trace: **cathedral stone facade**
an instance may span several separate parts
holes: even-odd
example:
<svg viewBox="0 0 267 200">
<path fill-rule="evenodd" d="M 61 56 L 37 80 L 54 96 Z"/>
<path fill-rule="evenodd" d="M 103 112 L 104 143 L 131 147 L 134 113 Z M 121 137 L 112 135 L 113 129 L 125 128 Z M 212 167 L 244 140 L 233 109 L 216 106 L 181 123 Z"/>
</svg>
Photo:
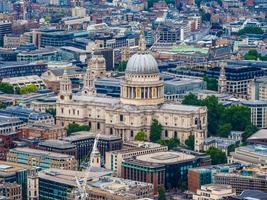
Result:
<svg viewBox="0 0 267 200">
<path fill-rule="evenodd" d="M 57 123 L 62 126 L 66 126 L 71 123 L 87 124 L 91 126 L 91 131 L 97 133 L 115 135 L 122 137 L 124 141 L 130 140 L 134 140 L 135 135 L 142 130 L 146 132 L 149 139 L 150 127 L 153 119 L 157 119 L 163 126 L 162 139 L 169 139 L 177 136 L 183 144 L 190 134 L 195 136 L 195 151 L 203 150 L 203 144 L 204 140 L 207 136 L 207 111 L 206 107 L 189 106 L 164 102 L 164 90 L 163 81 L 160 76 L 157 63 L 153 56 L 146 50 L 145 45 L 144 37 L 140 37 L 140 50 L 130 58 L 126 66 L 125 76 L 121 81 L 121 98 L 115 98 L 98 96 L 95 91 L 94 84 L 94 78 L 106 75 L 103 66 L 106 62 L 98 55 L 93 55 L 88 64 L 88 69 L 85 75 L 84 82 L 84 88 L 81 93 L 72 94 L 71 83 L 67 75 L 63 76 L 57 103 Z"/>
</svg>

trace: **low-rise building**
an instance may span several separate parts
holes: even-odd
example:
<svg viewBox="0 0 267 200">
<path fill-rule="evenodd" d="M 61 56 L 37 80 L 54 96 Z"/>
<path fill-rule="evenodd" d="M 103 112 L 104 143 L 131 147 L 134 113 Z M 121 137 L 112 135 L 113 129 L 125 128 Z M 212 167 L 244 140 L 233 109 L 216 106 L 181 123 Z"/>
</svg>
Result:
<svg viewBox="0 0 267 200">
<path fill-rule="evenodd" d="M 18 148 L 10 149 L 7 155 L 7 161 L 23 164 L 35 167 L 39 167 L 43 169 L 52 168 L 57 168 L 74 170 L 77 169 L 77 161 L 74 156 L 46 151 L 35 149 L 33 149 L 26 147 L 22 148 Z"/>
<path fill-rule="evenodd" d="M 122 172 L 121 170 L 122 162 L 125 159 L 130 158 L 136 156 L 153 153 L 158 152 L 167 151 L 168 149 L 168 147 L 167 146 L 163 146 L 155 143 L 143 142 L 137 142 L 139 143 L 134 143 L 126 144 L 131 146 L 130 148 L 107 152 L 106 155 L 105 164 L 105 168 L 112 170 L 120 177 Z"/>
<path fill-rule="evenodd" d="M 22 138 L 40 138 L 45 140 L 54 139 L 54 140 L 59 139 L 66 137 L 66 131 L 63 127 L 52 125 L 31 124 L 30 124 L 20 128 L 18 132 L 18 135 Z"/>
<path fill-rule="evenodd" d="M 262 167 L 246 167 L 248 168 L 244 168 L 241 170 L 230 173 L 217 173 L 214 175 L 214 179 L 216 184 L 223 184 L 230 185 L 235 189 L 237 194 L 239 194 L 243 191 L 247 189 L 255 190 L 259 190 L 265 192 L 267 192 L 267 185 L 266 168 Z"/>
<path fill-rule="evenodd" d="M 22 88 L 24 86 L 31 85 L 35 85 L 40 89 L 44 89 L 46 86 L 44 82 L 39 76 L 35 75 L 30 75 L 32 76 L 15 77 L 7 78 L 2 79 L 3 84 L 4 83 L 8 83 L 12 85 L 13 87 L 18 88 Z"/>
<path fill-rule="evenodd" d="M 258 144 L 267 146 L 267 129 L 261 129 L 255 133 L 247 139 L 247 143 L 248 142 L 251 144 Z"/>
<path fill-rule="evenodd" d="M 75 156 L 77 159 L 77 149 L 76 145 L 70 143 L 70 142 L 59 140 L 44 140 L 46 141 L 42 142 L 39 143 L 37 148 L 42 150 L 54 152 L 59 153 Z"/>
<path fill-rule="evenodd" d="M 0 161 L 0 179 L 7 183 L 16 183 L 20 185 L 22 190 L 21 194 L 22 194 L 23 199 L 27 199 L 27 180 L 28 172 L 31 168 L 30 166 L 16 163 L 4 161 Z M 1 188 L 0 186 L 0 190 L 1 192 Z M 1 193 L 0 191 L 0 195 L 1 197 Z"/>
<path fill-rule="evenodd" d="M 244 164 L 264 165 L 266 165 L 267 163 L 267 147 L 262 145 L 249 145 L 247 146 L 242 146 L 235 149 L 235 151 L 230 153 L 230 156 L 228 156 L 228 162 L 231 163 L 236 163 L 236 162 Z"/>
<path fill-rule="evenodd" d="M 35 62 L 31 63 L 27 62 L 6 61 L 8 62 L 1 61 L 0 64 L 0 77 L 2 78 L 17 77 L 24 76 L 35 75 L 42 76 L 40 75 L 46 71 L 47 71 L 47 64 L 43 62 Z"/>
<path fill-rule="evenodd" d="M 229 146 L 234 144 L 238 144 L 240 141 L 235 140 L 227 138 L 217 137 L 209 137 L 204 140 L 204 151 L 206 151 L 211 147 L 215 147 L 220 149 L 227 154 L 228 154 L 228 148 Z"/>
<path fill-rule="evenodd" d="M 17 117 L 21 120 L 30 124 L 35 124 L 50 125 L 54 125 L 54 123 L 55 121 L 53 116 L 47 113 L 33 111 L 32 109 L 24 108 L 26 107 L 16 106 L 10 106 L 5 109 L 0 109 L 0 116 L 4 116 Z"/>
<path fill-rule="evenodd" d="M 16 183 L 7 183 L 3 182 L 5 183 L 0 183 L 0 198 L 1 196 L 5 197 L 6 200 L 22 200 L 22 189 L 21 185 L 20 185 Z"/>
<path fill-rule="evenodd" d="M 196 194 L 193 195 L 193 200 L 204 200 L 209 199 L 216 200 L 220 200 L 225 197 L 232 196 L 236 194 L 235 190 L 230 186 L 232 185 L 225 185 L 219 184 L 221 185 L 213 184 L 208 184 L 210 185 L 205 185 L 201 186 L 201 189 L 198 189 L 196 193 Z"/>
<path fill-rule="evenodd" d="M 242 167 L 242 165 L 237 163 L 233 164 L 226 164 L 216 165 L 204 166 L 196 168 L 192 168 L 188 170 L 188 189 L 191 193 L 192 192 L 196 193 L 198 189 L 200 189 L 202 185 L 204 185 L 214 183 L 214 174 L 222 172 L 226 173 L 230 173 L 234 171 L 234 170 L 241 169 Z"/>
<path fill-rule="evenodd" d="M 49 98 L 39 98 L 35 100 L 32 101 L 30 105 L 30 108 L 36 111 L 41 112 L 46 112 L 48 110 L 55 110 L 56 108 L 56 97 L 49 97 L 51 98 L 47 97 Z"/>
</svg>

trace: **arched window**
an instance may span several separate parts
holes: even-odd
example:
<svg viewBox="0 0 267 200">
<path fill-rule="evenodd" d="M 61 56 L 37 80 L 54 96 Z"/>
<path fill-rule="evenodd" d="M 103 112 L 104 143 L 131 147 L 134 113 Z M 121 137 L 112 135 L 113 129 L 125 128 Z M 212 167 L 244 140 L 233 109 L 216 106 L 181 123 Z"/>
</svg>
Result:
<svg viewBox="0 0 267 200">
<path fill-rule="evenodd" d="M 98 131 L 100 128 L 100 124 L 101 123 L 97 122 L 97 127 Z"/>
<path fill-rule="evenodd" d="M 113 128 L 110 128 L 110 135 L 113 135 Z"/>
<path fill-rule="evenodd" d="M 133 129 L 132 131 L 131 129 L 130 136 L 131 137 L 135 136 L 134 135 Z"/>
</svg>

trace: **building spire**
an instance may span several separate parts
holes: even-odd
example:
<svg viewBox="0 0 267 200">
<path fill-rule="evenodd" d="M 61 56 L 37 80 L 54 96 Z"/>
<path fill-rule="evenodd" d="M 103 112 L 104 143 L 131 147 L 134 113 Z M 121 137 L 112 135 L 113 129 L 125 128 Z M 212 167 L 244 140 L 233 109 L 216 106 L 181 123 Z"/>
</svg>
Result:
<svg viewBox="0 0 267 200">
<path fill-rule="evenodd" d="M 221 93 L 226 93 L 227 91 L 227 80 L 225 74 L 225 63 L 220 63 L 220 74 L 218 82 L 218 92 Z"/>
<path fill-rule="evenodd" d="M 144 32 L 144 26 L 140 26 L 141 32 L 140 33 L 139 44 L 139 48 L 140 52 L 145 52 L 146 50 L 146 44 Z"/>
</svg>

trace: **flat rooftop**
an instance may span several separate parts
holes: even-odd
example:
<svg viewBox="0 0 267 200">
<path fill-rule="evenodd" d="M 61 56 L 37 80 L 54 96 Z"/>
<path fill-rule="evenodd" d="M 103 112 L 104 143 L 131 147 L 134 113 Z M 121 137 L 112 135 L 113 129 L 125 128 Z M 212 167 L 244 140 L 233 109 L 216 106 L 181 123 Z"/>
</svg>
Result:
<svg viewBox="0 0 267 200">
<path fill-rule="evenodd" d="M 75 176 L 76 177 L 79 179 L 81 179 L 85 177 L 88 172 L 88 180 L 92 180 L 90 181 L 97 179 L 102 176 L 108 175 L 112 172 L 109 171 L 93 172 L 78 171 L 70 170 L 65 170 L 53 168 L 51 168 L 46 170 L 45 170 L 38 173 L 38 174 L 41 179 L 45 179 L 53 182 L 57 182 L 62 184 L 66 184 L 75 187 L 77 186 L 76 180 Z"/>
<path fill-rule="evenodd" d="M 195 156 L 179 152 L 169 151 L 165 151 L 167 152 L 158 152 L 150 154 L 142 155 L 136 157 L 137 160 L 145 161 L 153 163 L 166 164 L 173 164 L 186 161 L 192 160 L 196 158 Z"/>
<path fill-rule="evenodd" d="M 65 159 L 74 158 L 74 156 L 67 155 L 65 154 L 57 153 L 46 151 L 35 149 L 30 148 L 26 147 L 22 147 L 24 148 L 18 148 L 10 149 L 10 152 L 17 153 L 17 152 L 21 152 L 25 153 L 29 155 L 37 156 L 45 158 L 46 157 L 51 157 L 59 159 Z"/>
<path fill-rule="evenodd" d="M 58 140 L 46 140 L 43 142 L 39 143 L 39 146 L 43 146 L 52 148 L 61 149 L 71 149 L 76 147 L 76 146 L 66 141 Z"/>
<path fill-rule="evenodd" d="M 64 141 L 68 141 L 70 142 L 74 141 L 79 140 L 90 138 L 94 139 L 96 136 L 96 134 L 88 131 L 79 131 L 74 133 L 70 136 L 63 138 Z M 102 140 L 120 140 L 121 138 L 117 136 L 113 135 L 110 135 L 100 134 L 99 139 Z"/>
<path fill-rule="evenodd" d="M 10 174 L 15 173 L 18 171 L 24 170 L 25 169 L 30 169 L 33 167 L 29 167 L 31 166 L 16 163 L 4 161 L 0 161 L 0 177 L 3 176 Z"/>
</svg>

